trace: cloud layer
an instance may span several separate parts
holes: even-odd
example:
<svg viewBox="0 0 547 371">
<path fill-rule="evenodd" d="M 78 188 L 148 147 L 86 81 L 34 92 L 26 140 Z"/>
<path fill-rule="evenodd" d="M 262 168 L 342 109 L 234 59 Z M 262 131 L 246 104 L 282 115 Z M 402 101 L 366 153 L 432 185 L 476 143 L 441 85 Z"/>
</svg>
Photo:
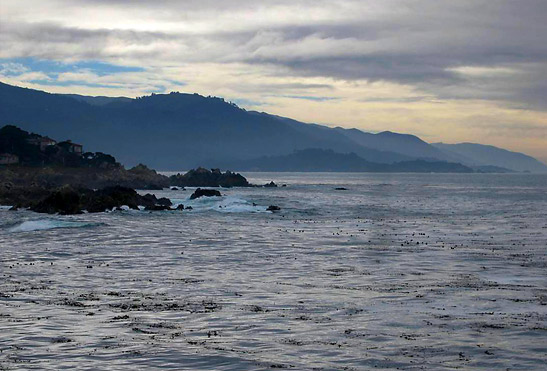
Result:
<svg viewBox="0 0 547 371">
<path fill-rule="evenodd" d="M 139 95 L 154 91 L 184 90 L 224 96 L 281 114 L 296 114 L 297 118 L 310 121 L 328 122 L 342 116 L 345 121 L 337 124 L 375 130 L 386 129 L 416 132 L 434 140 L 472 140 L 478 129 L 490 134 L 494 144 L 503 144 L 515 149 L 526 150 L 547 159 L 547 151 L 539 150 L 538 137 L 546 141 L 547 79 L 547 43 L 543 40 L 547 32 L 547 2 L 540 0 L 462 0 L 449 2 L 432 0 L 337 1 L 307 0 L 279 1 L 170 1 L 139 2 L 95 0 L 57 0 L 26 2 L 4 0 L 0 8 L 0 79 L 9 82 L 19 82 L 29 86 L 50 86 L 49 90 L 116 95 Z M 442 115 L 447 134 L 431 123 L 439 117 L 440 107 L 454 114 Z M 36 61 L 48 61 L 58 67 L 38 66 Z M 466 119 L 455 111 L 468 106 Z M 105 66 L 121 66 L 118 71 L 113 68 L 105 73 Z M 319 103 L 320 118 L 306 110 L 317 111 Z M 520 143 L 513 140 L 520 131 Z M 530 138 L 530 127 L 536 128 Z"/>
</svg>

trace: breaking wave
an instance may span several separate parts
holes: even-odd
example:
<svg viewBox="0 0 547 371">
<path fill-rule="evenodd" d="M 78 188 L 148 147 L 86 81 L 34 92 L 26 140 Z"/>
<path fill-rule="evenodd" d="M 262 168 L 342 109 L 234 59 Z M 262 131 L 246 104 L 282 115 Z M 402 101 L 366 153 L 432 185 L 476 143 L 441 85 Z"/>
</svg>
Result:
<svg viewBox="0 0 547 371">
<path fill-rule="evenodd" d="M 78 222 L 74 221 L 67 221 L 52 219 L 39 219 L 35 220 L 29 220 L 21 222 L 9 228 L 8 231 L 13 233 L 20 232 L 27 232 L 45 230 L 60 228 L 74 228 L 91 227 L 101 225 L 101 223 Z"/>
<path fill-rule="evenodd" d="M 181 204 L 192 207 L 194 211 L 215 211 L 225 213 L 238 213 L 253 212 L 257 213 L 262 212 L 267 212 L 267 207 L 262 205 L 258 205 L 241 198 L 234 196 L 225 196 L 221 197 L 203 197 L 194 200 L 186 199 L 172 199 L 173 205 L 175 207 Z"/>
</svg>

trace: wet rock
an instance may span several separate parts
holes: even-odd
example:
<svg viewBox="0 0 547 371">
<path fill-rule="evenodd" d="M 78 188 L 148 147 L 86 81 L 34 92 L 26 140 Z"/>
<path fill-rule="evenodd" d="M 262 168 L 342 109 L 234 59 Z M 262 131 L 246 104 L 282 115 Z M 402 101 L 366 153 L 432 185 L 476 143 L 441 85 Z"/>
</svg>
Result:
<svg viewBox="0 0 547 371">
<path fill-rule="evenodd" d="M 152 190 L 160 190 L 168 186 L 169 182 L 168 177 L 158 174 L 155 170 L 148 168 L 146 165 L 140 164 L 126 171 L 129 176 L 130 180 L 130 186 L 134 188 Z"/>
<path fill-rule="evenodd" d="M 106 210 L 110 210 L 126 205 L 132 209 L 137 209 L 142 197 L 133 189 L 127 187 L 118 186 L 108 187 L 86 194 L 82 207 L 89 212 L 102 212 Z"/>
<path fill-rule="evenodd" d="M 336 187 L 335 190 L 344 191 L 349 189 L 342 187 Z"/>
<path fill-rule="evenodd" d="M 144 206 L 146 210 L 168 210 L 172 204 L 170 200 L 166 198 L 157 199 L 155 195 L 147 194 L 144 196 L 139 195 L 134 189 L 126 187 L 118 186 L 108 187 L 94 191 L 89 189 L 83 188 L 76 189 L 66 186 L 52 192 L 38 202 L 31 205 L 31 210 L 42 213 L 57 213 L 65 215 L 81 213 L 84 209 L 91 213 L 102 212 L 109 210 L 122 210 L 122 206 L 126 206 L 132 209 L 138 210 L 140 205 Z"/>
<path fill-rule="evenodd" d="M 141 201 L 140 205 L 147 207 L 145 206 L 147 206 L 156 204 L 157 200 L 156 196 L 148 193 L 141 197 Z"/>
<path fill-rule="evenodd" d="M 264 187 L 271 188 L 278 187 L 276 183 L 272 181 L 271 182 L 264 185 Z"/>
<path fill-rule="evenodd" d="M 179 210 L 180 211 L 184 210 L 184 208 L 185 208 L 183 204 L 181 204 L 177 206 L 175 210 Z"/>
<path fill-rule="evenodd" d="M 267 208 L 267 211 L 279 211 L 282 209 L 279 206 L 271 205 Z"/>
<path fill-rule="evenodd" d="M 148 211 L 156 211 L 173 210 L 169 207 L 171 206 L 155 204 L 157 205 L 150 205 L 145 207 L 145 210 Z"/>
<path fill-rule="evenodd" d="M 163 197 L 157 200 L 157 204 L 163 206 L 172 206 L 172 202 L 167 198 Z"/>
<path fill-rule="evenodd" d="M 220 197 L 221 193 L 217 190 L 207 189 L 197 188 L 195 192 L 190 196 L 190 199 L 196 199 L 202 197 Z"/>
<path fill-rule="evenodd" d="M 70 187 L 64 187 L 54 192 L 34 206 L 30 209 L 36 212 L 52 214 L 58 213 L 62 215 L 78 214 L 82 212 L 80 193 Z"/>
<path fill-rule="evenodd" d="M 213 169 L 209 170 L 201 167 L 196 169 L 191 170 L 184 174 L 177 174 L 170 177 L 170 181 L 173 186 L 186 187 L 186 186 L 197 187 L 247 187 L 251 186 L 245 177 L 238 173 L 234 173 L 230 171 L 223 173 L 218 169 Z"/>
<path fill-rule="evenodd" d="M 0 168 L 0 192 L 20 188 L 36 191 L 42 188 L 49 191 L 68 184 L 74 188 L 84 188 L 99 189 L 111 186 L 119 185 L 136 189 L 162 189 L 169 186 L 169 178 L 157 173 L 153 170 L 149 169 L 143 166 L 127 170 L 122 167 L 111 168 L 79 167 L 28 167 L 22 166 L 9 168 Z"/>
</svg>

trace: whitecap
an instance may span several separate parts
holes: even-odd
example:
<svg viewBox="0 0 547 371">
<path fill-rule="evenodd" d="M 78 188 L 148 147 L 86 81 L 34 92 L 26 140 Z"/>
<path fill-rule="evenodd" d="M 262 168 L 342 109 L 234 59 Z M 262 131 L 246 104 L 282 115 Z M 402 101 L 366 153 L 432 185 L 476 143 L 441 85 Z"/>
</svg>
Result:
<svg viewBox="0 0 547 371">
<path fill-rule="evenodd" d="M 239 197 L 233 196 L 225 196 L 221 197 L 203 197 L 193 200 L 187 200 L 184 202 L 180 202 L 187 206 L 191 206 L 194 211 L 214 211 L 226 213 L 242 213 L 249 212 L 253 213 L 260 212 L 266 212 L 266 206 L 262 206 L 251 203 L 248 201 Z M 175 202 L 174 207 L 179 206 Z"/>
</svg>

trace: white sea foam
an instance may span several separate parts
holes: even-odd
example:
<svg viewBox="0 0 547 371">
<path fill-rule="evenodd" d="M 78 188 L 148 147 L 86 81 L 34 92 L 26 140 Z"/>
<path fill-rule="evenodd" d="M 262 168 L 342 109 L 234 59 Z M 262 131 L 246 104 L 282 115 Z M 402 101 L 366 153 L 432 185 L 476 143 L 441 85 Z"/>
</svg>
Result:
<svg viewBox="0 0 547 371">
<path fill-rule="evenodd" d="M 53 219 L 40 219 L 36 220 L 30 220 L 22 222 L 10 228 L 8 232 L 25 232 L 45 230 L 53 229 L 58 228 L 78 228 L 97 225 L 96 223 L 87 223 L 81 222 L 65 221 Z"/>
<path fill-rule="evenodd" d="M 174 208 L 180 204 L 184 204 L 186 206 L 191 206 L 196 211 L 214 211 L 226 213 L 235 213 L 258 212 L 266 212 L 266 206 L 256 205 L 244 199 L 234 196 L 225 196 L 221 197 L 203 197 L 193 200 L 188 199 L 180 202 L 173 200 Z"/>
<path fill-rule="evenodd" d="M 121 207 L 120 205 L 119 209 L 122 211 L 129 211 L 131 210 L 128 205 L 122 205 Z M 118 207 L 114 207 L 110 210 L 113 211 L 111 212 L 118 211 L 118 208 Z"/>
</svg>

